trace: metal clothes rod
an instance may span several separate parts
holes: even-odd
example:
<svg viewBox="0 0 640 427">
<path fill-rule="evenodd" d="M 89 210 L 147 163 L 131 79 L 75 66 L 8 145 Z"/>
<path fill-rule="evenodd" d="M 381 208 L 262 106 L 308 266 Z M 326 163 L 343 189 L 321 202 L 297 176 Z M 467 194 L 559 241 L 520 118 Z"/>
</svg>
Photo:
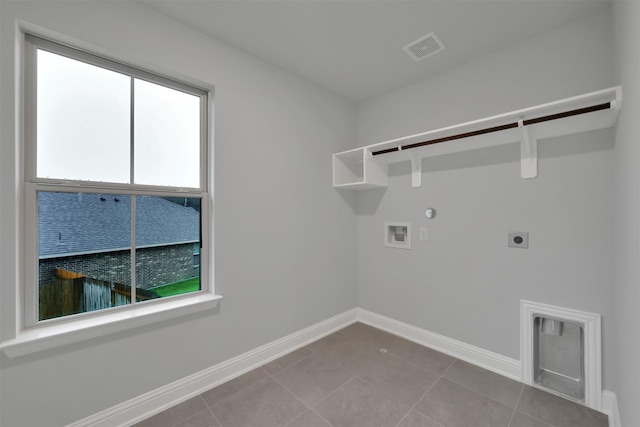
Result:
<svg viewBox="0 0 640 427">
<path fill-rule="evenodd" d="M 435 139 L 377 151 L 372 152 L 371 155 L 378 155 L 400 151 L 449 141 L 506 130 L 519 127 L 519 122 L 514 122 L 502 125 L 483 129 L 450 136 Z M 577 109 L 555 114 L 544 116 L 523 121 L 521 125 L 525 126 L 583 114 L 607 109 L 611 108 L 611 103 L 609 102 L 588 107 Z"/>
</svg>

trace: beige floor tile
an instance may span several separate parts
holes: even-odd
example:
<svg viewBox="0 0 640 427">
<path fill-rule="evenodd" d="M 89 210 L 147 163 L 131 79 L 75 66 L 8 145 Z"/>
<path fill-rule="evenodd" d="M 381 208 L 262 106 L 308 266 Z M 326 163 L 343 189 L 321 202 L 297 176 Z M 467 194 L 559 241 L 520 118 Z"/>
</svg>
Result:
<svg viewBox="0 0 640 427">
<path fill-rule="evenodd" d="M 356 323 L 341 330 L 342 333 L 362 342 L 367 342 L 371 345 L 377 348 L 384 348 L 390 352 L 408 361 L 437 374 L 442 374 L 454 362 L 455 358 L 389 333 L 377 329 L 362 323 Z"/>
<path fill-rule="evenodd" d="M 350 362 L 347 368 L 360 378 L 370 383 L 408 405 L 414 405 L 435 382 L 439 378 L 436 374 L 421 368 L 394 355 L 382 353 L 378 350 L 373 350 Z"/>
<path fill-rule="evenodd" d="M 273 379 L 268 378 L 222 401 L 211 407 L 212 412 L 223 427 L 272 427 L 285 425 L 304 412 L 308 408 Z"/>
<path fill-rule="evenodd" d="M 267 378 L 268 378 L 268 374 L 261 368 L 257 368 L 216 387 L 201 394 L 203 399 L 207 405 L 212 406 L 221 401 Z"/>
<path fill-rule="evenodd" d="M 325 359 L 312 356 L 278 373 L 275 378 L 290 391 L 308 405 L 313 406 L 328 395 L 353 378 L 352 374 L 342 369 L 336 364 Z"/>
<path fill-rule="evenodd" d="M 322 339 L 318 346 L 314 346 L 314 357 L 325 359 L 343 368 L 350 365 L 352 361 L 371 351 L 379 351 L 379 348 L 373 345 L 368 341 L 348 336 L 344 334 L 334 334 Z"/>
<path fill-rule="evenodd" d="M 446 426 L 504 427 L 508 426 L 514 410 L 484 396 L 445 379 L 440 379 L 436 384 L 415 407 L 415 409 Z"/>
<path fill-rule="evenodd" d="M 353 339 L 354 340 L 365 342 L 371 345 L 379 348 L 388 346 L 393 341 L 398 338 L 396 336 L 381 330 L 359 322 L 357 322 L 339 331 Z"/>
<path fill-rule="evenodd" d="M 608 427 L 608 416 L 602 413 L 538 389 L 525 385 L 516 410 L 554 426 L 571 427 Z"/>
<path fill-rule="evenodd" d="M 398 425 L 397 427 L 442 427 L 440 424 L 428 417 L 418 412 L 419 411 L 412 410 Z"/>
<path fill-rule="evenodd" d="M 491 398 L 511 408 L 515 408 L 523 386 L 523 384 L 487 370 L 470 364 L 460 360 L 456 361 L 445 374 L 444 377 L 458 384 Z"/>
<path fill-rule="evenodd" d="M 306 348 L 314 352 L 315 352 L 322 347 L 327 343 L 344 336 L 344 334 L 339 331 L 334 333 L 333 333 L 324 337 L 305 346 L 305 348 Z"/>
<path fill-rule="evenodd" d="M 172 407 L 141 422 L 135 425 L 138 427 L 170 427 L 208 408 L 205 403 L 199 395 L 186 401 Z"/>
<path fill-rule="evenodd" d="M 539 420 L 530 417 L 517 411 L 516 411 L 511 422 L 510 427 L 550 427 L 549 425 Z"/>
<path fill-rule="evenodd" d="M 220 427 L 220 425 L 214 417 L 208 408 L 179 423 L 174 427 Z"/>
<path fill-rule="evenodd" d="M 286 427 L 332 427 L 327 422 L 318 415 L 312 411 L 309 410 L 304 413 L 285 426 Z"/>
<path fill-rule="evenodd" d="M 313 408 L 334 427 L 353 427 L 357 426 L 376 427 L 394 427 L 410 409 L 409 406 L 380 391 L 373 386 L 359 379 L 354 378 Z"/>
<path fill-rule="evenodd" d="M 389 352 L 402 358 L 423 368 L 433 372 L 439 375 L 443 374 L 452 364 L 456 359 L 448 355 L 401 338 L 398 337 L 390 343 L 388 348 Z"/>
<path fill-rule="evenodd" d="M 262 366 L 262 367 L 268 374 L 273 375 L 288 367 L 293 365 L 306 358 L 314 353 L 310 350 L 303 347 Z"/>
</svg>

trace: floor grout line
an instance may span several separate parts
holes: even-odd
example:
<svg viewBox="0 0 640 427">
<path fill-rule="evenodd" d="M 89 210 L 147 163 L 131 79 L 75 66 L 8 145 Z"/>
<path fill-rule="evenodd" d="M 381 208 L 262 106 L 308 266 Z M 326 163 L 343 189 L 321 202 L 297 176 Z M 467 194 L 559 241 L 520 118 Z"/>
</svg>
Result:
<svg viewBox="0 0 640 427">
<path fill-rule="evenodd" d="M 553 425 L 546 422 L 535 416 L 525 412 L 519 411 L 517 411 L 517 408 L 524 393 L 524 389 L 528 386 L 527 384 L 523 384 L 523 386 L 516 405 L 516 409 L 514 411 L 514 415 L 515 417 L 515 412 L 519 412 L 526 416 L 531 418 L 545 425 L 550 427 L 554 427 Z"/>
<path fill-rule="evenodd" d="M 446 380 L 471 392 L 494 402 L 509 409 L 512 409 L 511 407 L 507 405 L 496 400 L 496 399 L 489 396 L 485 394 L 471 388 L 465 385 L 459 383 L 448 378 L 440 378 Z M 517 408 L 517 402 L 513 409 L 515 410 L 516 406 Z"/>
<path fill-rule="evenodd" d="M 287 387 L 283 384 L 275 377 L 269 374 L 273 380 L 283 387 L 283 388 L 304 405 L 308 411 L 310 411 L 314 413 L 327 423 L 330 427 L 334 426 L 327 420 L 314 410 L 313 406 L 308 404 L 298 397 Z M 314 406 L 320 403 L 353 379 L 353 377 L 344 383 L 339 386 L 317 402 Z M 302 411 L 304 412 L 299 415 L 290 421 L 283 427 L 285 427 L 290 424 L 298 418 L 302 416 L 306 411 Z M 296 365 L 296 364 L 290 366 L 290 367 Z"/>
<path fill-rule="evenodd" d="M 334 390 L 330 392 L 316 403 L 313 405 L 309 405 L 296 396 L 294 392 L 292 391 L 284 384 L 278 379 L 274 377 L 280 373 L 287 369 L 291 368 L 308 359 L 315 354 L 315 351 L 312 355 L 291 365 L 286 368 L 281 370 L 274 374 L 269 374 L 267 371 L 267 374 L 290 393 L 304 404 L 310 409 L 319 403 L 333 393 L 339 389 L 352 380 L 355 375 L 345 369 L 342 368 L 336 364 L 329 362 L 327 362 L 333 365 L 337 368 L 352 376 L 348 380 L 341 384 Z"/>
<path fill-rule="evenodd" d="M 308 408 L 300 414 L 295 417 L 285 424 L 284 423 L 283 427 L 287 427 L 288 426 L 296 420 L 301 417 L 308 411 L 311 409 L 309 408 Z"/>
<path fill-rule="evenodd" d="M 270 378 L 282 387 L 297 400 L 301 402 L 307 409 L 310 409 L 310 406 L 300 398 L 294 394 L 291 390 L 277 379 L 274 377 L 270 375 Z"/>
<path fill-rule="evenodd" d="M 219 426 L 224 427 L 220 421 L 215 415 L 213 412 L 212 408 L 210 408 L 207 404 L 207 409 L 213 417 L 216 422 L 217 422 Z"/>
<path fill-rule="evenodd" d="M 333 425 L 316 410 L 315 407 L 319 405 L 326 400 L 332 395 L 352 381 L 357 378 L 355 375 L 354 376 L 337 388 L 318 401 L 318 402 L 311 407 L 310 408 L 311 411 L 317 415 L 323 420 L 330 426 L 333 427 Z M 347 372 L 346 369 L 345 372 Z"/>
<path fill-rule="evenodd" d="M 319 405 L 326 400 L 333 394 L 337 392 L 339 390 L 344 387 L 348 384 L 356 379 L 360 379 L 357 376 L 353 375 L 354 376 L 340 386 L 324 397 L 312 406 L 315 407 Z"/>
<path fill-rule="evenodd" d="M 429 347 L 410 340 L 401 336 L 385 331 L 363 323 L 363 324 L 384 334 L 386 334 L 392 337 L 392 339 L 397 339 L 408 342 L 419 347 L 427 349 L 436 353 L 444 355 L 453 359 L 443 373 L 450 368 L 453 364 L 458 359 L 453 356 L 447 355 L 447 354 Z M 384 347 L 388 352 L 389 354 L 394 356 L 412 365 L 432 373 L 435 375 L 443 375 L 438 372 L 417 364 L 411 361 L 390 349 L 393 345 Z M 384 343 L 383 341 L 382 345 L 391 344 L 389 343 Z M 348 334 L 343 334 L 348 336 Z"/>
<path fill-rule="evenodd" d="M 330 427 L 335 427 L 329 421 L 320 414 L 312 407 L 311 409 L 310 407 L 311 412 L 313 412 L 315 414 L 327 423 Z"/>
<path fill-rule="evenodd" d="M 249 373 L 259 369 L 265 373 L 267 377 L 256 381 L 229 395 L 219 400 L 212 405 L 210 405 L 205 401 L 205 405 L 208 407 L 212 407 L 229 399 L 246 390 L 251 387 L 264 381 L 271 376 L 260 366 L 234 378 L 219 385 L 203 392 L 198 395 L 204 400 L 203 394 L 209 391 L 224 385 Z"/>
<path fill-rule="evenodd" d="M 453 365 L 457 359 L 454 359 L 446 369 L 439 376 L 430 387 L 427 388 L 427 389 L 405 415 L 396 425 L 396 427 L 413 411 L 415 410 L 421 414 L 432 420 L 439 425 L 443 425 L 437 421 L 425 414 L 416 409 L 417 405 L 421 402 L 431 389 L 433 389 L 438 382 L 443 378 L 446 373 Z"/>
<path fill-rule="evenodd" d="M 327 420 L 314 410 L 315 407 L 319 405 L 326 400 L 333 394 L 337 392 L 341 389 L 345 387 L 348 383 L 352 382 L 357 379 L 370 386 L 377 391 L 400 403 L 409 406 L 411 406 L 377 386 L 370 382 L 354 374 L 352 378 L 330 393 L 321 400 L 315 404 L 313 408 L 311 408 L 317 415 L 321 416 L 322 419 L 326 421 L 331 425 Z M 410 412 L 412 408 L 411 407 L 407 413 L 400 421 Z"/>
<path fill-rule="evenodd" d="M 399 399 L 398 397 L 394 396 L 390 393 L 378 386 L 369 381 L 366 380 L 356 375 L 355 378 L 369 385 L 378 391 L 401 403 L 410 407 L 413 406 Z"/>
<path fill-rule="evenodd" d="M 442 375 L 444 379 L 469 391 L 479 395 L 486 398 L 507 408 L 511 409 L 511 407 L 501 402 L 496 399 L 481 392 L 473 389 L 453 379 L 449 378 L 444 378 L 444 374 Z M 519 401 L 520 396 L 515 404 L 513 408 L 515 410 Z M 519 396 L 521 395 L 522 391 L 524 387 L 521 387 L 521 390 Z M 517 382 L 522 386 L 524 386 L 524 384 Z M 499 375 L 499 374 L 492 373 L 492 374 Z"/>
<path fill-rule="evenodd" d="M 515 404 L 514 407 L 508 426 L 510 427 L 513 422 L 518 405 L 521 397 L 524 390 L 524 384 L 523 384 Z"/>
<path fill-rule="evenodd" d="M 201 394 L 199 394 L 195 396 L 180 403 L 184 403 L 188 401 L 196 398 L 200 398 L 200 399 L 205 405 L 205 409 L 202 410 L 194 413 L 190 413 L 186 416 L 180 419 L 173 423 L 172 423 L 170 427 L 174 427 L 187 420 L 193 417 L 197 414 L 204 411 L 205 410 L 209 409 L 208 405 L 204 401 L 200 395 Z M 164 412 L 176 407 L 181 404 L 178 404 L 173 406 L 162 412 Z M 162 413 L 161 411 L 159 414 Z"/>
<path fill-rule="evenodd" d="M 445 371 L 446 372 L 457 359 L 453 358 L 453 360 L 448 366 L 442 374 L 436 371 L 426 368 L 411 361 L 394 352 L 392 349 L 386 349 L 388 350 L 388 354 L 397 358 L 401 359 L 401 360 L 414 366 L 438 376 L 442 375 Z"/>
<path fill-rule="evenodd" d="M 285 370 L 290 368 L 294 366 L 315 355 L 315 352 L 314 352 L 310 350 L 305 347 L 301 347 L 301 348 L 288 353 L 280 357 L 285 357 L 291 354 L 304 348 L 305 349 L 311 352 L 312 353 L 305 356 L 301 359 L 277 371 L 273 373 L 270 373 L 263 367 L 279 359 L 275 359 L 272 361 L 260 366 L 268 375 L 273 376 L 277 375 Z"/>
<path fill-rule="evenodd" d="M 459 359 L 455 358 L 454 359 L 450 364 L 443 372 L 440 376 L 439 379 L 444 377 L 446 374 L 453 366 Z"/>
</svg>

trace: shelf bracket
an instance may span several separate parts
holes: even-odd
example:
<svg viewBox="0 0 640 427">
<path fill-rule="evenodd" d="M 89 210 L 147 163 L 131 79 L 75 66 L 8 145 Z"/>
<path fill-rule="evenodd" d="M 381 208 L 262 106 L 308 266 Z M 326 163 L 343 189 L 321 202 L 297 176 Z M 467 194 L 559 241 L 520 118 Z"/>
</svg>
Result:
<svg viewBox="0 0 640 427">
<path fill-rule="evenodd" d="M 518 124 L 522 132 L 521 149 L 521 177 L 525 179 L 537 178 L 537 141 L 530 127 L 523 125 L 523 121 L 519 119 Z"/>
<path fill-rule="evenodd" d="M 411 179 L 413 188 L 421 188 L 422 168 L 422 158 L 414 153 L 410 151 L 411 171 Z"/>
</svg>

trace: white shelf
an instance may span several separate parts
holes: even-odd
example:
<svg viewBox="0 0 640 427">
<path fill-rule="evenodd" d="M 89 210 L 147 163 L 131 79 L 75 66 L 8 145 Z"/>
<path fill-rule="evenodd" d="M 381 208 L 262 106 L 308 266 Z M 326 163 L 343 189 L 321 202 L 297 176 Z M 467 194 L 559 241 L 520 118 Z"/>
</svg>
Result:
<svg viewBox="0 0 640 427">
<path fill-rule="evenodd" d="M 335 188 L 356 189 L 365 189 L 386 187 L 388 179 L 387 176 L 387 166 L 371 161 L 367 158 L 371 156 L 364 147 L 338 153 L 333 155 L 333 184 Z"/>
<path fill-rule="evenodd" d="M 412 186 L 421 187 L 421 162 L 422 158 L 478 149 L 515 142 L 521 142 L 521 176 L 526 179 L 537 177 L 537 140 L 606 128 L 614 125 L 621 107 L 622 88 L 618 86 L 607 89 L 503 114 L 400 138 L 339 153 L 333 155 L 333 183 L 336 188 L 362 189 L 387 187 L 387 164 L 410 160 L 412 164 Z M 409 149 L 398 149 L 408 145 L 475 132 L 508 124 L 516 124 L 512 128 Z M 609 108 L 584 113 L 533 124 L 526 124 L 531 120 L 608 103 Z M 395 150 L 389 153 L 373 155 L 380 150 Z"/>
</svg>

